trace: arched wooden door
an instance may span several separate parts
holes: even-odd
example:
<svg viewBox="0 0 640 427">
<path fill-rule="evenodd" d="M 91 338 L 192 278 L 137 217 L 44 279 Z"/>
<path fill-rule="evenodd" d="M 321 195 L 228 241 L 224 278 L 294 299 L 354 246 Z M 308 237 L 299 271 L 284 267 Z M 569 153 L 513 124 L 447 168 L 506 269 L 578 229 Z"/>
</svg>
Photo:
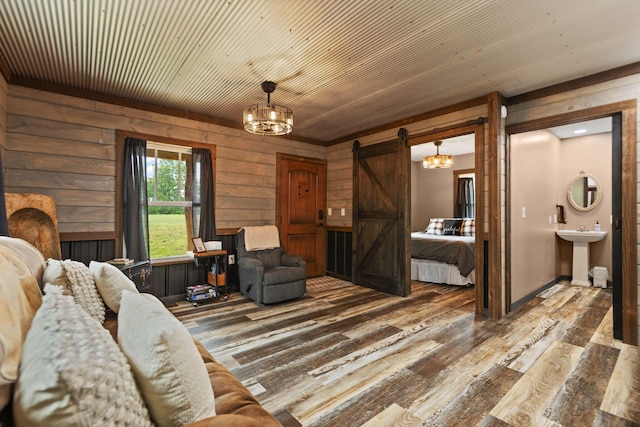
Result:
<svg viewBox="0 0 640 427">
<path fill-rule="evenodd" d="M 281 242 L 287 253 L 294 254 L 302 257 L 307 262 L 307 277 L 313 277 L 323 275 L 325 271 L 324 258 L 325 246 L 324 242 L 326 193 L 326 160 L 287 156 L 283 154 L 278 154 L 277 159 L 277 222 L 279 229 Z"/>
</svg>

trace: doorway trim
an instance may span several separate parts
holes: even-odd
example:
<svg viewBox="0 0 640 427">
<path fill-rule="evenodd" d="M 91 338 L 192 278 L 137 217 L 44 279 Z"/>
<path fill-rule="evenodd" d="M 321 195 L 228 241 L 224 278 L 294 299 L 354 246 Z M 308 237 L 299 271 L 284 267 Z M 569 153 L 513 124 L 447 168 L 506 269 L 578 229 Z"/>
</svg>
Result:
<svg viewBox="0 0 640 427">
<path fill-rule="evenodd" d="M 505 130 L 507 135 L 515 134 L 601 118 L 611 117 L 617 114 L 621 114 L 622 120 L 622 180 L 621 184 L 622 202 L 622 223 L 626 230 L 622 235 L 622 267 L 621 275 L 622 319 L 622 340 L 628 344 L 637 345 L 638 341 L 637 286 L 637 193 L 637 159 L 636 155 L 637 135 L 637 100 L 633 99 L 600 106 L 508 125 Z M 506 262 L 507 274 L 510 275 L 511 267 L 510 253 L 511 249 L 510 239 L 506 239 L 507 258 Z M 511 217 L 507 209 L 507 224 L 511 224 Z M 506 281 L 510 290 L 511 285 L 510 281 Z M 508 309 L 511 301 L 506 301 Z"/>
<path fill-rule="evenodd" d="M 485 316 L 485 275 L 485 264 L 484 243 L 486 239 L 485 220 L 485 178 L 484 146 L 485 118 L 480 119 L 427 132 L 407 137 L 407 145 L 410 147 L 421 144 L 463 135 L 474 134 L 475 143 L 474 154 L 474 166 L 476 177 L 475 195 L 476 199 L 476 211 L 475 224 L 476 228 L 475 243 L 475 271 L 476 275 L 475 292 L 475 309 L 476 315 Z M 406 270 L 410 271 L 410 257 L 407 258 Z M 409 187 L 411 184 L 411 177 L 409 173 L 407 177 Z"/>
</svg>

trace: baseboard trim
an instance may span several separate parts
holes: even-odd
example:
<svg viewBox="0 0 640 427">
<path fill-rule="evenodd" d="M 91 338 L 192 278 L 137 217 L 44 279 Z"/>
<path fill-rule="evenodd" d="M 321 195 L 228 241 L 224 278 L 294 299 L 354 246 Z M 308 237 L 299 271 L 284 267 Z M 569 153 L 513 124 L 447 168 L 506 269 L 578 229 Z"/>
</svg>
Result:
<svg viewBox="0 0 640 427">
<path fill-rule="evenodd" d="M 511 304 L 510 311 L 512 311 L 523 305 L 535 297 L 535 296 L 548 289 L 560 282 L 564 280 L 571 281 L 571 276 L 560 276 L 555 279 L 549 282 L 517 301 Z"/>
</svg>

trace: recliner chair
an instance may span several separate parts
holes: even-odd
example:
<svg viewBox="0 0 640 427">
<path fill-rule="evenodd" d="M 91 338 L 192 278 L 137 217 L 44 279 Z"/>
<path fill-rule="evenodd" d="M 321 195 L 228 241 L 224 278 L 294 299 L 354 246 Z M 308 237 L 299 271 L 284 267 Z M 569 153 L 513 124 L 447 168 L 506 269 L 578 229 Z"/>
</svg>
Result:
<svg viewBox="0 0 640 427">
<path fill-rule="evenodd" d="M 264 304 L 272 304 L 302 297 L 306 291 L 306 263 L 301 257 L 285 253 L 281 245 L 271 249 L 247 250 L 245 244 L 245 230 L 241 229 L 238 233 L 236 241 L 238 274 L 241 294 L 257 302 Z"/>
</svg>

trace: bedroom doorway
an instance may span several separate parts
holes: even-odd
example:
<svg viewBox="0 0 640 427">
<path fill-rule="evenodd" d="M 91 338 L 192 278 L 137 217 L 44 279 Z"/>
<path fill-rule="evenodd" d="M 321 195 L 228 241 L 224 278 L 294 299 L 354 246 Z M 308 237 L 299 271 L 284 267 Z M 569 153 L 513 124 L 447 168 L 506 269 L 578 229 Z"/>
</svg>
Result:
<svg viewBox="0 0 640 427">
<path fill-rule="evenodd" d="M 611 202 L 611 221 L 607 217 L 604 222 L 610 222 L 611 232 L 612 265 L 610 276 L 612 280 L 613 308 L 613 328 L 614 338 L 621 339 L 626 343 L 637 345 L 637 252 L 636 237 L 637 233 L 636 212 L 636 166 L 636 101 L 632 100 L 588 109 L 511 125 L 507 126 L 506 131 L 510 140 L 512 135 L 607 117 L 611 119 L 611 143 L 610 148 L 611 164 L 611 189 L 608 197 Z M 512 275 L 512 260 L 507 258 L 507 275 Z M 514 219 L 507 209 L 508 225 L 510 228 Z M 507 239 L 507 256 L 512 250 L 511 239 Z M 509 276 L 507 293 L 510 297 L 511 280 Z M 507 183 L 511 182 L 512 171 L 508 171 Z M 592 224 L 585 224 L 585 228 L 592 229 Z M 507 154 L 508 162 L 511 154 Z"/>
<path fill-rule="evenodd" d="M 484 209 L 478 208 L 484 205 L 484 176 L 484 122 L 478 121 L 438 131 L 408 137 L 408 143 L 411 149 L 411 195 L 410 206 L 411 212 L 412 256 L 407 267 L 411 272 L 411 279 L 447 285 L 475 286 L 475 313 L 483 316 L 488 305 L 488 296 L 485 291 L 485 268 Z M 452 157 L 453 165 L 448 168 L 426 168 L 426 158 L 438 154 Z M 447 257 L 448 245 L 461 245 L 472 249 L 468 255 L 472 260 L 470 265 L 465 263 L 463 258 Z M 442 141 L 438 148 L 433 143 L 437 141 Z M 442 230 L 437 231 L 441 220 Z M 430 241 L 445 240 L 442 243 Z"/>
</svg>

